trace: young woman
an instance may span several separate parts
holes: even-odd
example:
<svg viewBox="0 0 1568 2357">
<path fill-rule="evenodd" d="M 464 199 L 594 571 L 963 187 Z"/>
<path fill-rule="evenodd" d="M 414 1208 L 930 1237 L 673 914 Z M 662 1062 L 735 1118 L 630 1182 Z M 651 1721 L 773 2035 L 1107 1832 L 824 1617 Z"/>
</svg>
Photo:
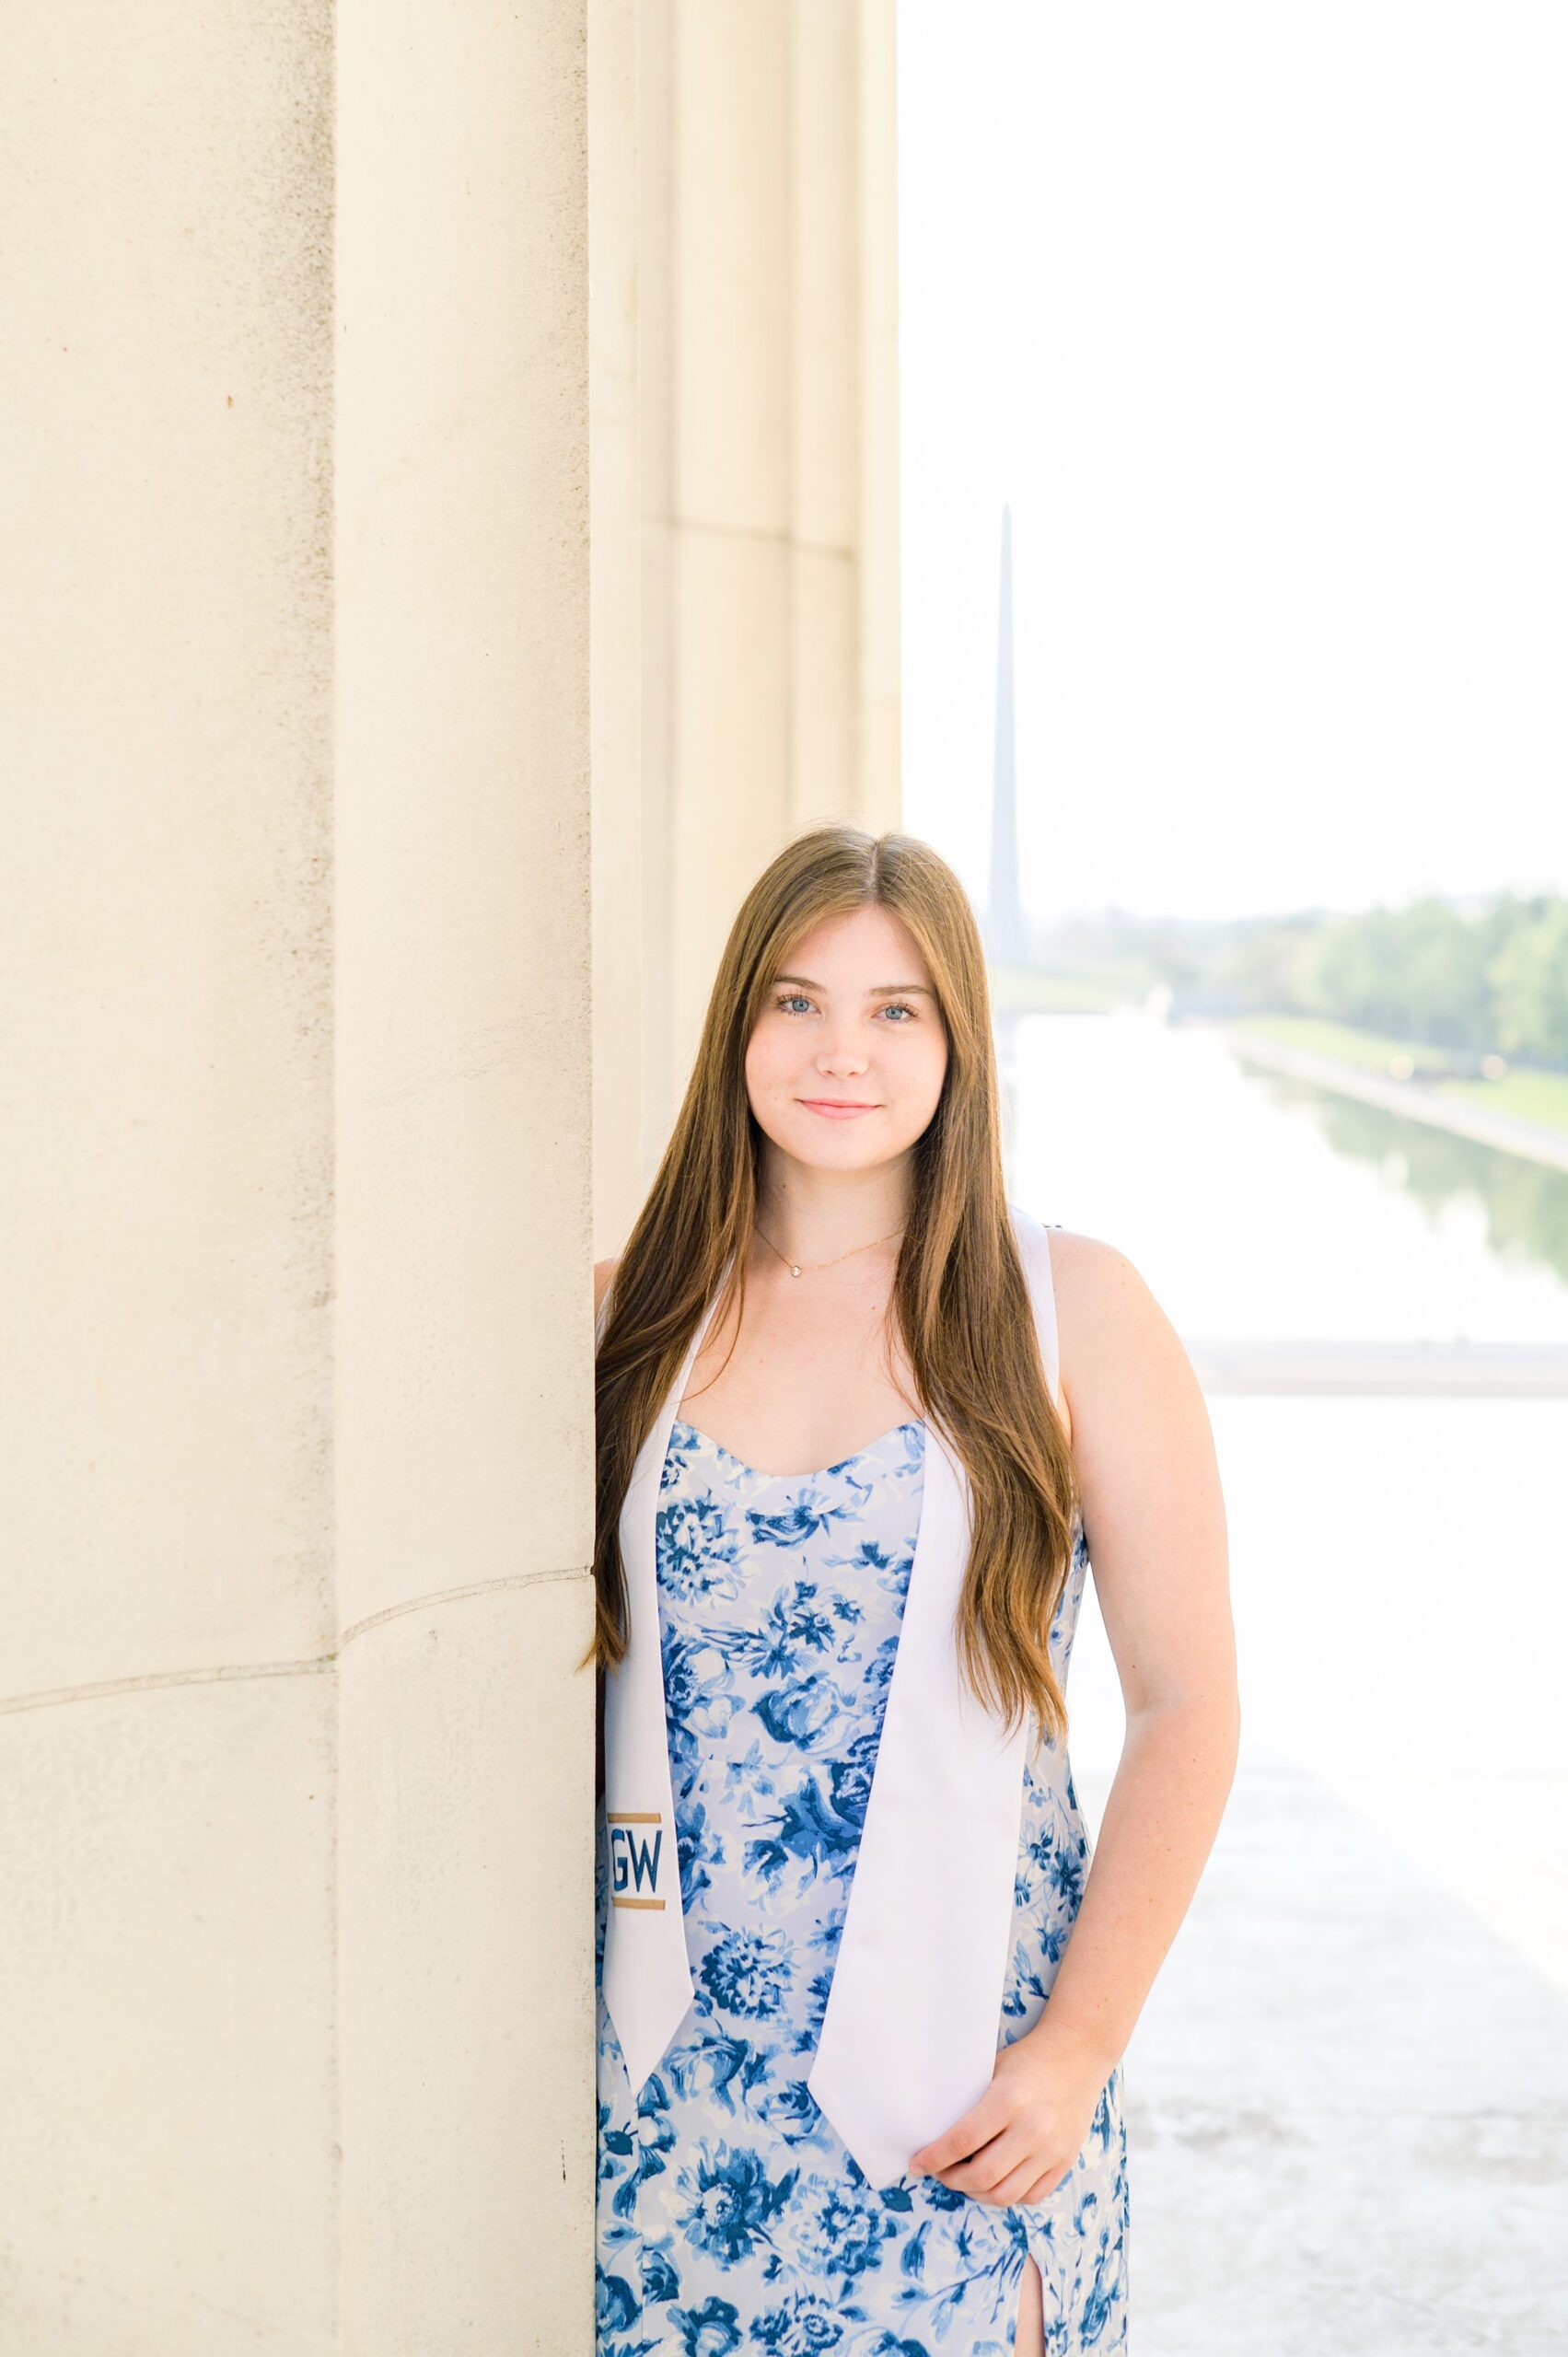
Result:
<svg viewBox="0 0 1568 2357">
<path fill-rule="evenodd" d="M 1041 2357 L 1127 2346 L 1129 2194 L 1121 2055 L 1207 1860 L 1234 1774 L 1239 1723 L 1224 1512 L 1207 1412 L 1181 1344 L 1132 1264 L 1111 1245 L 1051 1227 L 1005 1198 L 987 976 L 975 917 L 953 871 L 919 840 L 832 824 L 788 843 L 754 884 L 730 931 L 676 1130 L 624 1251 L 596 1270 L 600 1720 L 598 2357 Z M 1064 1678 L 1089 1554 L 1127 1705 L 1127 1736 L 1092 1860 L 1065 1751 Z"/>
</svg>

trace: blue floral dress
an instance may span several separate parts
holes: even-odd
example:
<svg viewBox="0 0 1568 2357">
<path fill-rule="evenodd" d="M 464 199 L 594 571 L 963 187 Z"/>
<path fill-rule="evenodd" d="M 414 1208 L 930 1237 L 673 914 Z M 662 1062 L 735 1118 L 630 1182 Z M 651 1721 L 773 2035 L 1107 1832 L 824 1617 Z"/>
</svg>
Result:
<svg viewBox="0 0 1568 2357">
<path fill-rule="evenodd" d="M 1005 2357 L 1012 2349 L 1026 2256 L 1040 2268 L 1047 2357 L 1126 2350 L 1128 2200 L 1121 2065 L 1108 2079 L 1085 2147 L 1057 2189 L 1040 2203 L 1001 2210 L 922 2177 L 873 2189 L 807 2088 L 843 1923 L 918 1530 L 926 1427 L 912 1421 L 829 1469 L 800 1476 L 760 1473 L 678 1416 L 662 1470 L 656 1542 L 663 1666 L 685 1929 L 695 1997 L 667 2053 L 635 2100 L 601 1990 L 598 2003 L 598 2357 Z M 1011 1956 L 998 2038 L 1010 2043 L 1039 2021 L 1081 1899 L 1088 1847 L 1065 1753 L 1042 1743 L 1026 1766 Z M 1080 1523 L 1070 1575 L 1051 1633 L 1058 1678 L 1064 1676 L 1088 1559 Z M 602 1806 L 598 1850 L 598 1955 L 602 1958 L 609 1864 Z"/>
</svg>

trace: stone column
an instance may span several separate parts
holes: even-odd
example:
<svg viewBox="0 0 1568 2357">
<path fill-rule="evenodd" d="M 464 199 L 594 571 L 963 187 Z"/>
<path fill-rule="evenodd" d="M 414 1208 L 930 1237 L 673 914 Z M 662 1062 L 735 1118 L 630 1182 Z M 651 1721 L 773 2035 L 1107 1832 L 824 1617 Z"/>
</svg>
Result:
<svg viewBox="0 0 1568 2357">
<path fill-rule="evenodd" d="M 335 2348 L 337 2234 L 332 761 L 332 61 L 330 10 L 312 0 L 253 17 L 61 4 L 6 12 L 0 100 L 6 225 L 0 243 L 0 394 L 7 456 L 0 576 L 0 772 L 3 776 L 0 1425 L 0 2347 L 26 2357 L 211 2357 Z"/>
<path fill-rule="evenodd" d="M 641 480 L 643 571 L 639 1093 L 638 1151 L 601 1146 L 596 1235 L 601 1253 L 621 1241 L 666 1143 L 726 932 L 743 892 L 782 841 L 812 819 L 847 815 L 876 830 L 898 824 L 900 795 L 895 0 L 785 0 L 738 7 L 730 0 L 642 0 L 638 98 Z"/>
<path fill-rule="evenodd" d="M 592 2350 L 591 1681 L 574 1669 L 589 1631 L 593 1489 L 590 1257 L 615 1246 L 652 1166 L 733 902 L 786 828 L 830 807 L 891 823 L 897 788 L 891 0 L 535 0 L 503 13 L 300 1 L 265 22 L 107 16 L 64 0 L 9 29 L 0 100 L 8 185 L 0 392 L 15 451 L 0 587 L 7 837 L 0 1155 L 9 1283 L 0 1342 L 0 2339 L 34 2357 L 224 2357 L 262 2347 L 360 2357 Z"/>
<path fill-rule="evenodd" d="M 262 20 L 102 13 L 66 0 L 10 26 L 0 99 L 7 176 L 3 398 L 12 447 L 0 636 L 6 757 L 3 1426 L 0 1723 L 0 2343 L 29 2357 L 216 2357 L 261 2348 L 372 2356 L 592 2349 L 591 1683 L 572 1669 L 588 1631 L 592 1499 L 590 1259 L 588 39 L 586 0 L 485 11 L 297 5 Z"/>
<path fill-rule="evenodd" d="M 352 2357 L 590 2351 L 594 2142 L 591 1911 L 592 1677 L 574 1670 L 589 1634 L 592 1550 L 588 37 L 586 0 L 540 0 L 498 13 L 351 0 L 339 10 L 336 952 L 336 1500 L 341 1786 L 339 1815 L 342 2347 Z"/>
</svg>

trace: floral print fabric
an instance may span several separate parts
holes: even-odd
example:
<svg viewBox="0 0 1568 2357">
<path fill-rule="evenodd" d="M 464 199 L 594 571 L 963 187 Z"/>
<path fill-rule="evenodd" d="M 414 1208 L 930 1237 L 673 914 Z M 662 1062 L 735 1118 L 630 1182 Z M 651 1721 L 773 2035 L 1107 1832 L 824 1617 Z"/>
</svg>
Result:
<svg viewBox="0 0 1568 2357">
<path fill-rule="evenodd" d="M 1126 2350 L 1128 2199 L 1120 2064 L 1108 2080 L 1083 2153 L 1051 2196 L 1005 2211 L 920 2177 L 872 2189 L 807 2088 L 845 1913 L 918 1532 L 926 1428 L 910 1422 L 830 1469 L 801 1476 L 761 1474 L 677 1417 L 662 1469 L 656 1533 L 661 1643 L 684 1918 L 695 1997 L 668 2051 L 635 2099 L 601 1992 L 598 2004 L 598 2352 L 614 2357 L 1008 2357 L 1027 2256 L 1040 2267 L 1047 2357 Z M 1040 2019 L 1081 1898 L 1088 1846 L 1065 1753 L 1041 1743 L 1026 1767 L 1009 1968 L 998 2042 L 1019 2038 Z M 1051 1637 L 1058 1676 L 1063 1677 L 1088 1561 L 1082 1528 Z M 602 1809 L 597 1858 L 600 1961 L 609 1867 Z"/>
</svg>

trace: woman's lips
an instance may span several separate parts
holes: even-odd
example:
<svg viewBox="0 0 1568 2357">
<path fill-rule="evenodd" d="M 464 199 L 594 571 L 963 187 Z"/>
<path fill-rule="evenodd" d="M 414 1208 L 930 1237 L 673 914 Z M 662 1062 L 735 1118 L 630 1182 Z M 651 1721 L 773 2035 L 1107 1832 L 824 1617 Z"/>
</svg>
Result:
<svg viewBox="0 0 1568 2357">
<path fill-rule="evenodd" d="M 800 1100 L 807 1109 L 831 1120 L 847 1120 L 877 1109 L 874 1104 L 856 1104 L 835 1100 L 819 1100 L 804 1099 Z"/>
</svg>

